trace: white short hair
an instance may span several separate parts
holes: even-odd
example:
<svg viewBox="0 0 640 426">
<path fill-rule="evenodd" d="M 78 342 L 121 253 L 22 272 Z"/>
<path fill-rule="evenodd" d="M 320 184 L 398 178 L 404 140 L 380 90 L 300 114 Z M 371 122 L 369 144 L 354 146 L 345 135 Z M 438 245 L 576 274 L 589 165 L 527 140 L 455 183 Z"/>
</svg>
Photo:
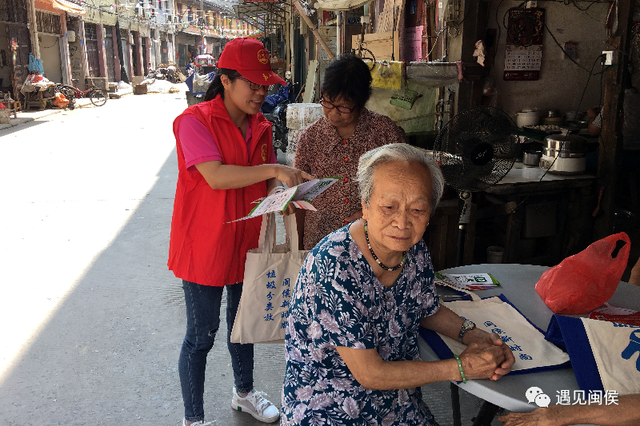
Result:
<svg viewBox="0 0 640 426">
<path fill-rule="evenodd" d="M 434 212 L 442 196 L 444 189 L 444 178 L 439 166 L 433 158 L 424 151 L 420 149 L 404 143 L 396 143 L 382 146 L 369 151 L 362 155 L 359 160 L 357 179 L 359 183 L 359 187 L 360 195 L 366 206 L 369 206 L 371 196 L 373 192 L 373 176 L 376 168 L 381 165 L 394 161 L 417 162 L 430 172 L 432 183 L 432 198 L 431 203 L 432 213 Z"/>
</svg>

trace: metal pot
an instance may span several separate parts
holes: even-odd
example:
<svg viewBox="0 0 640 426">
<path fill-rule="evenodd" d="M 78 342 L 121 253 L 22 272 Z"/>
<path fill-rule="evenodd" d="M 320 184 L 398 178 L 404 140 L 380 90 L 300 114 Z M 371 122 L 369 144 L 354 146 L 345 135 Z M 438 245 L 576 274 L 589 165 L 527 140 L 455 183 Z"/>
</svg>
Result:
<svg viewBox="0 0 640 426">
<path fill-rule="evenodd" d="M 553 157 L 568 158 L 572 158 L 583 157 L 586 155 L 582 152 L 578 152 L 562 151 L 544 147 L 543 150 L 543 154 L 546 156 Z"/>
<path fill-rule="evenodd" d="M 523 164 L 530 166 L 538 166 L 542 153 L 541 151 L 535 151 L 527 150 L 529 151 L 524 151 L 523 158 Z"/>
<path fill-rule="evenodd" d="M 544 155 L 555 156 L 560 153 L 573 154 L 579 154 L 583 155 L 586 151 L 586 138 L 576 135 L 571 135 L 553 134 L 555 135 L 550 135 L 545 138 L 545 150 L 553 151 L 556 155 L 546 154 Z"/>
</svg>

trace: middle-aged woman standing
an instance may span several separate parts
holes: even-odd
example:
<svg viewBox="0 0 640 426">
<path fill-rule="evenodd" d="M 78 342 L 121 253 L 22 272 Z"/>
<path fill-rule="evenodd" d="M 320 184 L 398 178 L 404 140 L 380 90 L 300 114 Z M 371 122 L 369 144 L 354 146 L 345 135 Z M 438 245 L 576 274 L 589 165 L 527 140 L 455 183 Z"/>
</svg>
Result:
<svg viewBox="0 0 640 426">
<path fill-rule="evenodd" d="M 318 177 L 339 176 L 343 179 L 314 199 L 313 204 L 318 211 L 297 211 L 297 219 L 304 248 L 310 250 L 326 235 L 361 216 L 357 184 L 354 180 L 359 157 L 366 152 L 381 145 L 404 142 L 403 131 L 388 117 L 364 108 L 372 93 L 372 78 L 367 64 L 355 56 L 345 55 L 331 63 L 326 69 L 321 89 L 321 100 L 324 116 L 302 132 L 297 143 L 296 155 L 292 166 Z"/>
<path fill-rule="evenodd" d="M 207 426 L 215 423 L 204 421 L 203 401 L 207 355 L 212 347 L 220 323 L 219 319 L 223 289 L 227 288 L 227 343 L 234 375 L 231 405 L 236 410 L 246 412 L 261 421 L 271 423 L 279 418 L 279 410 L 253 387 L 254 345 L 230 343 L 229 338 L 241 295 L 246 254 L 248 250 L 257 247 L 260 228 L 260 219 L 231 222 L 248 214 L 253 201 L 276 189 L 281 181 L 290 186 L 302 183 L 304 178 L 313 178 L 298 170 L 277 164 L 272 146 L 271 126 L 259 111 L 271 84 L 284 82 L 271 69 L 268 52 L 258 40 L 237 38 L 226 45 L 219 59 L 217 73 L 205 96 L 206 101 L 190 107 L 174 121 L 179 171 L 172 222 L 168 266 L 183 283 L 186 307 L 187 327 L 179 359 L 179 370 L 185 413 L 182 426 Z"/>
<path fill-rule="evenodd" d="M 422 236 L 443 192 L 443 177 L 436 163 L 418 149 L 405 144 L 393 144 L 377 148 L 363 155 L 359 160 L 358 179 L 361 193 L 363 217 L 326 236 L 308 255 L 299 274 L 291 300 L 290 314 L 286 332 L 286 369 L 283 387 L 281 425 L 436 425 L 435 420 L 422 399 L 420 387 L 431 382 L 488 378 L 496 380 L 510 371 L 515 358 L 497 334 L 488 334 L 440 304 L 435 292 L 434 277 L 430 256 Z M 428 362 L 421 361 L 417 342 L 420 325 L 459 340 L 468 346 L 457 359 Z"/>
</svg>

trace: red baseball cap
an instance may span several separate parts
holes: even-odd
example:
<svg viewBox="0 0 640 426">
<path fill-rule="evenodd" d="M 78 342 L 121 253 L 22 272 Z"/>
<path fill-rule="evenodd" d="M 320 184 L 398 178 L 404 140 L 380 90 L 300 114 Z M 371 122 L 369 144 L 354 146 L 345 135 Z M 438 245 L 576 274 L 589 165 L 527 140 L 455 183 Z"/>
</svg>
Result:
<svg viewBox="0 0 640 426">
<path fill-rule="evenodd" d="M 216 65 L 219 68 L 236 70 L 244 77 L 256 84 L 265 85 L 272 85 L 278 83 L 285 85 L 285 81 L 272 71 L 268 52 L 260 41 L 252 38 L 237 38 L 227 43 L 222 52 Z"/>
</svg>

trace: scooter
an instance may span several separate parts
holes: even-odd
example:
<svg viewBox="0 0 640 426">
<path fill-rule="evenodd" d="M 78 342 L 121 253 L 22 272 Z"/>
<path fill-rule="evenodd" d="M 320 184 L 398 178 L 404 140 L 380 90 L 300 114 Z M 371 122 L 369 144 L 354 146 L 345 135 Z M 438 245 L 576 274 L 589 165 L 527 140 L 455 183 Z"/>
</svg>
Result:
<svg viewBox="0 0 640 426">
<path fill-rule="evenodd" d="M 286 152 L 288 141 L 288 129 L 286 121 L 288 102 L 286 103 L 282 103 L 277 105 L 270 114 L 265 114 L 265 118 L 266 118 L 273 123 L 272 129 L 273 133 L 273 146 L 275 150 L 279 149 L 283 152 Z"/>
<path fill-rule="evenodd" d="M 294 102 L 295 98 L 295 93 L 293 85 L 289 80 L 291 78 L 286 78 L 287 84 L 278 88 L 277 92 L 267 96 L 261 108 L 263 115 L 273 124 L 272 128 L 273 136 L 273 146 L 275 150 L 279 149 L 286 153 L 288 142 L 288 129 L 286 119 L 288 104 Z"/>
</svg>

